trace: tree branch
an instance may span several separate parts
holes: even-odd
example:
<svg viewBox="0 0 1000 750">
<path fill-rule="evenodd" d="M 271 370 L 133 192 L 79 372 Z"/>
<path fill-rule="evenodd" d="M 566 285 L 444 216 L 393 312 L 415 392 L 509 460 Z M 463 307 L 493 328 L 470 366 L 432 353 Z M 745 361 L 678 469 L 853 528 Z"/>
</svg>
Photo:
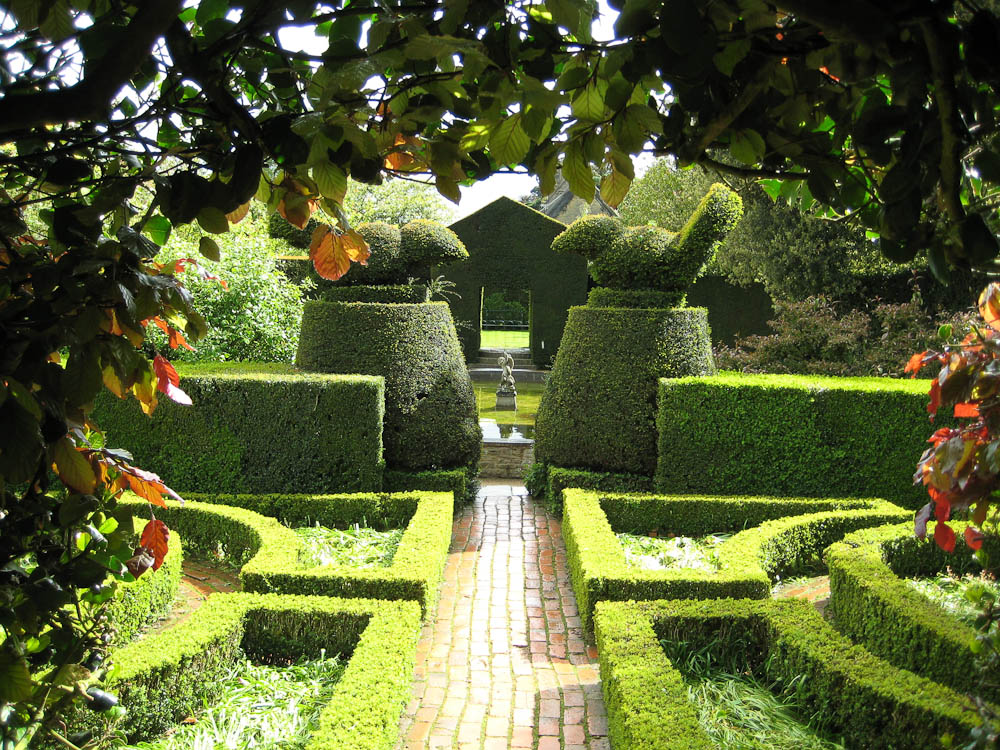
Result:
<svg viewBox="0 0 1000 750">
<path fill-rule="evenodd" d="M 84 79 L 69 88 L 46 91 L 25 95 L 7 95 L 0 99 L 0 134 L 21 131 L 40 126 L 99 119 L 105 116 L 113 96 L 121 89 L 150 53 L 155 42 L 180 12 L 181 0 L 158 0 L 141 4 L 137 13 L 120 35 L 119 42 Z"/>
<path fill-rule="evenodd" d="M 864 0 L 840 0 L 834 4 L 827 0 L 777 0 L 773 3 L 779 10 L 817 27 L 832 41 L 850 41 L 867 46 L 877 51 L 880 57 L 890 57 L 885 41 L 887 30 L 895 27 L 892 17 L 877 6 Z"/>
</svg>

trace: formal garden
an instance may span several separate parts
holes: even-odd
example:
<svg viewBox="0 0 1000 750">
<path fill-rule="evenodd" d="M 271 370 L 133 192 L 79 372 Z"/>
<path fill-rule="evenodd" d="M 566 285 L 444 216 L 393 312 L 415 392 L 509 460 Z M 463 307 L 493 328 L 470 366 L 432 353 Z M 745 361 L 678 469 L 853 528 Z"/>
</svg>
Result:
<svg viewBox="0 0 1000 750">
<path fill-rule="evenodd" d="M 1000 14 L 992 2 L 828 5 L 807 0 L 460 2 L 13 0 L 0 11 L 0 750 L 402 749 L 675 750 L 994 748 L 1000 744 L 1000 502 L 1000 200 Z M 463 188 L 510 171 L 535 174 L 539 186 L 520 202 L 504 197 L 455 220 Z"/>
</svg>

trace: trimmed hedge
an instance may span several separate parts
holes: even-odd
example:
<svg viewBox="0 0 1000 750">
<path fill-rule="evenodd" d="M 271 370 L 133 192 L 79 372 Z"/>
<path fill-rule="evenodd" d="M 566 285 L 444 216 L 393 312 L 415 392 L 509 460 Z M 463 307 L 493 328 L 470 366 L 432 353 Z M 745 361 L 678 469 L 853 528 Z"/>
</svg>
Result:
<svg viewBox="0 0 1000 750">
<path fill-rule="evenodd" d="M 426 285 L 416 284 L 401 284 L 399 285 L 369 286 L 333 286 L 323 290 L 320 295 L 321 300 L 333 302 L 397 303 L 423 303 L 428 301 L 428 289 Z"/>
<path fill-rule="evenodd" d="M 448 493 L 421 493 L 326 495 L 207 495 L 156 511 L 158 517 L 185 537 L 189 549 L 212 553 L 221 549 L 232 562 L 241 567 L 239 577 L 244 591 L 349 597 L 416 600 L 425 615 L 433 610 L 451 538 L 453 499 Z M 319 524 L 342 528 L 357 522 L 381 529 L 406 527 L 390 566 L 364 569 L 332 565 L 305 568 L 299 560 L 304 547 L 293 531 L 275 519 L 294 525 Z"/>
<path fill-rule="evenodd" d="M 501 197 L 483 208 L 456 222 L 450 227 L 469 249 L 470 260 L 443 270 L 445 277 L 456 284 L 454 290 L 460 297 L 449 300 L 455 320 L 466 323 L 459 332 L 466 357 L 474 359 L 479 353 L 483 295 L 505 290 L 530 290 L 530 345 L 532 361 L 539 366 L 546 367 L 559 348 L 569 308 L 586 302 L 588 283 L 587 263 L 583 258 L 557 254 L 550 249 L 551 241 L 566 228 L 564 224 L 511 199 Z"/>
<path fill-rule="evenodd" d="M 653 483 L 651 477 L 640 475 L 607 473 L 545 465 L 540 463 L 534 463 L 526 471 L 524 480 L 528 491 L 537 499 L 544 499 L 546 508 L 555 515 L 562 515 L 562 491 L 567 488 L 574 488 L 619 493 L 649 493 L 653 491 Z"/>
<path fill-rule="evenodd" d="M 212 698 L 213 679 L 245 654 L 270 662 L 321 653 L 350 655 L 349 663 L 319 719 L 319 724 L 306 747 L 310 750 L 349 750 L 394 747 L 398 734 L 398 723 L 410 695 L 420 620 L 419 610 L 415 602 L 393 602 L 358 599 L 235 593 L 214 595 L 185 622 L 114 652 L 115 669 L 109 683 L 128 711 L 123 727 L 132 742 L 162 732 Z"/>
<path fill-rule="evenodd" d="M 385 462 L 393 469 L 414 471 L 468 467 L 473 474 L 478 462 L 481 437 L 474 394 L 447 305 L 441 302 L 421 304 L 377 304 L 310 301 L 305 306 L 296 364 L 304 370 L 337 373 L 361 373 L 385 377 L 385 418 L 383 437 Z"/>
<path fill-rule="evenodd" d="M 960 574 L 981 569 L 972 556 L 948 554 L 930 540 L 922 542 L 915 539 L 911 523 L 868 529 L 850 535 L 825 551 L 830 573 L 831 597 L 834 620 L 841 632 L 892 664 L 946 684 L 959 691 L 981 695 L 995 701 L 1000 699 L 1000 689 L 985 677 L 970 647 L 975 642 L 975 631 L 909 586 L 901 577 L 934 575 L 949 567 Z M 997 539 L 986 538 L 993 560 L 1000 549 Z"/>
<path fill-rule="evenodd" d="M 715 370 L 704 308 L 653 309 L 597 308 L 573 307 L 570 314 L 553 369 L 547 381 L 536 416 L 535 435 L 535 460 L 550 464 L 608 472 L 653 475 L 656 465 L 656 398 L 659 378 L 713 374 Z"/>
<path fill-rule="evenodd" d="M 126 445 L 133 452 L 137 464 L 160 475 L 168 485 L 178 491 L 227 492 L 278 492 L 293 489 L 304 492 L 377 490 L 381 487 L 384 384 L 381 378 L 357 375 L 340 376 L 293 373 L 289 366 L 233 365 L 215 364 L 208 366 L 178 366 L 182 387 L 194 401 L 193 407 L 179 405 L 162 396 L 152 418 L 146 418 L 135 399 L 124 401 L 103 390 L 95 403 L 95 417 L 108 434 L 109 445 Z"/>
<path fill-rule="evenodd" d="M 169 551 L 158 571 L 150 570 L 131 583 L 118 583 L 114 596 L 109 602 L 105 614 L 115 630 L 112 645 L 117 646 L 131 641 L 147 623 L 167 613 L 172 605 L 179 588 L 184 556 L 181 536 L 171 530 L 169 542 Z"/>
<path fill-rule="evenodd" d="M 584 627 L 589 630 L 594 606 L 600 600 L 644 600 L 664 598 L 769 598 L 773 580 L 794 573 L 833 542 L 860 528 L 909 519 L 910 513 L 879 499 L 834 499 L 636 495 L 613 495 L 568 488 L 564 493 L 563 535 L 566 543 L 569 572 Z M 741 531 L 718 547 L 720 568 L 715 574 L 691 569 L 646 570 L 629 566 L 615 532 L 645 533 L 654 528 L 684 536 L 699 536 L 714 532 Z"/>
<path fill-rule="evenodd" d="M 383 490 L 387 492 L 418 491 L 449 492 L 453 494 L 456 503 L 475 498 L 476 480 L 471 478 L 464 468 L 459 469 L 413 472 L 386 470 L 383 475 Z"/>
<path fill-rule="evenodd" d="M 588 292 L 587 306 L 593 308 L 617 307 L 622 308 L 672 308 L 685 306 L 686 296 L 685 292 L 666 292 L 649 289 L 616 289 L 605 287 L 595 287 Z"/>
<path fill-rule="evenodd" d="M 628 227 L 617 217 L 589 215 L 577 220 L 552 241 L 552 249 L 558 253 L 576 253 L 588 259 L 590 274 L 598 286 L 622 290 L 655 290 L 682 296 L 712 258 L 720 242 L 735 226 L 742 215 L 742 201 L 737 193 L 717 182 L 712 185 L 682 229 L 676 233 L 654 226 Z"/>
<path fill-rule="evenodd" d="M 769 679 L 796 684 L 796 697 L 821 721 L 825 730 L 843 736 L 849 747 L 899 750 L 938 746 L 941 735 L 965 736 L 979 721 L 964 699 L 949 688 L 890 665 L 845 638 L 824 621 L 811 604 L 802 600 L 756 601 L 743 600 L 673 601 L 634 603 L 600 602 L 595 619 L 602 685 L 608 712 L 610 739 L 616 750 L 700 750 L 714 747 L 699 726 L 682 677 L 665 656 L 659 640 L 682 641 L 697 649 L 715 642 L 720 649 L 733 639 L 753 641 L 747 654 L 753 671 Z"/>
<path fill-rule="evenodd" d="M 659 389 L 656 485 L 657 491 L 820 496 L 878 495 L 906 507 L 916 508 L 927 501 L 925 489 L 912 486 L 912 475 L 932 430 L 946 420 L 942 416 L 932 425 L 927 418 L 927 382 L 873 378 L 843 378 L 723 373 L 715 377 L 662 380 Z"/>
</svg>

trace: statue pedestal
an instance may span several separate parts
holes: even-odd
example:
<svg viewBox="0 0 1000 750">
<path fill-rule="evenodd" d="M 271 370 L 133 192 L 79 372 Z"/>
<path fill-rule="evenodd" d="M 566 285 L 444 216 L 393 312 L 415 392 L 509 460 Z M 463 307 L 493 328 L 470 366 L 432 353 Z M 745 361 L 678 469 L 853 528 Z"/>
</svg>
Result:
<svg viewBox="0 0 1000 750">
<path fill-rule="evenodd" d="M 517 406 L 516 401 L 516 391 L 512 391 L 498 390 L 496 393 L 496 410 L 516 410 Z"/>
</svg>

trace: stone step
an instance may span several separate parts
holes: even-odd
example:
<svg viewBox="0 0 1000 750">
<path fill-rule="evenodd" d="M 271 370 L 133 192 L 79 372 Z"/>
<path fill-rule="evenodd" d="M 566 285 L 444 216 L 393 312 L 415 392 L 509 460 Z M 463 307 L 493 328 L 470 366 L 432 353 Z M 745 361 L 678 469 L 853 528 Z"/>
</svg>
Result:
<svg viewBox="0 0 1000 750">
<path fill-rule="evenodd" d="M 469 366 L 469 374 L 471 379 L 475 382 L 491 382 L 499 384 L 501 372 L 500 368 L 495 365 L 491 367 L 485 366 L 478 366 L 474 364 Z M 545 382 L 549 372 L 533 369 L 519 369 L 515 368 L 512 373 L 515 383 L 515 388 L 517 383 L 536 383 Z"/>
<path fill-rule="evenodd" d="M 498 367 L 498 357 L 488 356 L 481 356 L 471 364 L 487 366 Z M 532 359 L 527 358 L 521 358 L 513 358 L 514 368 L 532 369 L 533 365 Z"/>
</svg>

